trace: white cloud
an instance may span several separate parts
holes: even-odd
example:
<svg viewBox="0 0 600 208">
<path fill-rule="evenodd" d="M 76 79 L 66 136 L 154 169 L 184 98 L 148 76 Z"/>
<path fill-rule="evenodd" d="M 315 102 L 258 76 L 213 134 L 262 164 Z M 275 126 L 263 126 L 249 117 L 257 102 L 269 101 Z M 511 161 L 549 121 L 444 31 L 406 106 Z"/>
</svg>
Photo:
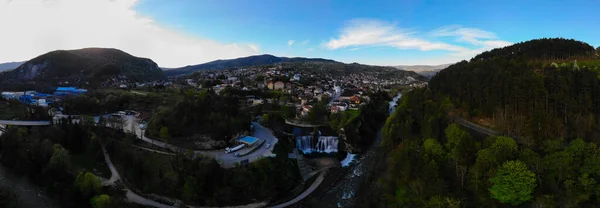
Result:
<svg viewBox="0 0 600 208">
<path fill-rule="evenodd" d="M 497 47 L 502 47 L 512 43 L 497 39 L 495 34 L 490 32 L 474 28 L 464 28 L 455 25 L 440 28 L 425 34 L 416 32 L 398 27 L 394 24 L 372 19 L 356 19 L 348 22 L 342 29 L 339 37 L 331 39 L 322 45 L 331 50 L 350 47 L 356 48 L 368 46 L 373 47 L 392 47 L 403 50 L 407 50 L 411 49 L 425 51 L 439 50 L 452 52 L 453 59 L 463 58 L 469 58 L 481 52 Z M 456 41 L 465 44 L 454 44 L 437 40 L 435 39 L 441 37 L 457 37 Z"/>
<path fill-rule="evenodd" d="M 305 46 L 311 41 L 309 40 L 305 40 L 300 43 L 300 44 L 304 46 Z"/>
<path fill-rule="evenodd" d="M 258 45 L 251 43 L 222 43 L 209 39 L 191 36 L 156 24 L 152 19 L 139 15 L 134 9 L 137 0 L 57 0 L 53 1 L 41 0 L 30 0 L 26 1 L 0 1 L 0 27 L 3 31 L 0 35 L 0 62 L 28 60 L 49 51 L 61 49 L 75 49 L 89 47 L 104 47 L 117 48 L 137 56 L 151 58 L 161 66 L 168 67 L 174 67 L 200 63 L 216 59 L 231 58 L 258 54 L 260 50 Z"/>
<path fill-rule="evenodd" d="M 502 47 L 512 44 L 509 42 L 501 40 L 497 40 L 497 36 L 493 33 L 475 28 L 463 28 L 458 25 L 453 25 L 436 29 L 436 30 L 429 32 L 430 35 L 434 37 L 456 37 L 456 41 L 465 42 L 477 46 L 482 46 L 488 49 L 493 48 Z"/>
<path fill-rule="evenodd" d="M 289 40 L 288 42 L 288 46 L 292 46 L 295 42 L 295 40 Z"/>
</svg>

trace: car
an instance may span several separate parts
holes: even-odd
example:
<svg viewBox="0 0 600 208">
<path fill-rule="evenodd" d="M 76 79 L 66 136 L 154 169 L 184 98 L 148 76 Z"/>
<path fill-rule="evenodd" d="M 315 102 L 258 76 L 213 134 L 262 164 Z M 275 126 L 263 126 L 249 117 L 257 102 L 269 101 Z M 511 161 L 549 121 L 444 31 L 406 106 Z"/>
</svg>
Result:
<svg viewBox="0 0 600 208">
<path fill-rule="evenodd" d="M 240 157 L 240 153 L 235 153 L 234 156 L 239 157 Z"/>
<path fill-rule="evenodd" d="M 268 143 L 267 145 L 266 143 L 266 148 L 269 149 L 271 145 Z"/>
</svg>

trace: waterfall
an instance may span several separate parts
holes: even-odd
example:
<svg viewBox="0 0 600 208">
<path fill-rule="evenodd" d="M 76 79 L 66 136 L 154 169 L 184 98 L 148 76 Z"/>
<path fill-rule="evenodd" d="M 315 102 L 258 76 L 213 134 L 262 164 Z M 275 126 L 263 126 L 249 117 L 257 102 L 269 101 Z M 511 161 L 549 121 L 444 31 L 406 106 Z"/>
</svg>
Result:
<svg viewBox="0 0 600 208">
<path fill-rule="evenodd" d="M 332 136 L 318 136 L 316 144 L 313 141 L 313 136 L 297 136 L 297 148 L 305 154 L 309 154 L 313 152 L 326 153 L 338 152 L 338 137 Z"/>
<path fill-rule="evenodd" d="M 298 136 L 297 139 L 297 148 L 303 152 L 304 154 L 308 154 L 312 152 L 312 136 Z"/>
</svg>

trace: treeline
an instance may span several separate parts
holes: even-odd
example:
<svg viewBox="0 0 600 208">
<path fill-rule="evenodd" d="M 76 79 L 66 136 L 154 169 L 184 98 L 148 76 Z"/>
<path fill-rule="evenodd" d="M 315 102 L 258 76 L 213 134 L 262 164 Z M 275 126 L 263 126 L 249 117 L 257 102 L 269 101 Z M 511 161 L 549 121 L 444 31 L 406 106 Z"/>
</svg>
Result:
<svg viewBox="0 0 600 208">
<path fill-rule="evenodd" d="M 100 146 L 100 142 L 89 133 L 87 127 L 66 123 L 51 127 L 9 128 L 0 137 L 0 163 L 18 174 L 26 175 L 35 183 L 40 186 L 63 207 L 131 207 L 122 200 L 123 193 L 111 187 L 102 187 L 99 178 L 94 174 L 100 174 L 96 170 L 106 169 Z M 10 203 L 20 204 L 14 198 Z"/>
<path fill-rule="evenodd" d="M 599 77 L 600 63 L 593 54 L 594 50 L 591 46 L 578 41 L 559 39 L 541 39 L 518 44 L 501 49 L 497 49 L 481 54 L 469 62 L 464 61 L 448 67 L 432 78 L 429 85 L 432 90 L 448 96 L 457 107 L 457 112 L 465 112 L 464 116 L 470 116 L 484 119 L 495 129 L 517 137 L 519 142 L 527 144 L 531 148 L 537 148 L 545 138 L 563 137 L 568 138 L 579 137 L 589 141 L 600 135 L 597 127 L 600 123 L 600 81 Z M 572 54 L 589 60 L 578 62 L 574 60 L 561 63 L 544 62 L 537 59 L 552 59 L 558 56 L 571 57 Z"/>
<path fill-rule="evenodd" d="M 494 49 L 490 51 L 484 52 L 472 58 L 472 61 L 498 59 L 512 59 L 516 58 L 519 59 L 523 58 L 525 59 L 536 60 L 540 59 L 545 60 L 556 60 L 573 59 L 574 57 L 585 58 L 585 57 L 589 58 L 596 53 L 595 52 L 593 47 L 586 43 L 572 39 L 556 38 L 545 38 L 541 39 L 537 39 L 515 44 L 501 48 Z"/>
<path fill-rule="evenodd" d="M 458 125 L 449 123 L 445 114 L 452 106 L 447 98 L 424 88 L 404 94 L 395 112 L 387 121 L 383 129 L 384 146 L 389 149 L 386 173 L 379 180 L 379 189 L 374 190 L 383 195 L 384 201 L 371 200 L 369 206 L 402 207 L 525 207 L 594 207 L 600 203 L 600 187 L 597 183 L 600 178 L 600 150 L 597 142 L 589 142 L 573 138 L 563 139 L 559 136 L 545 138 L 536 149 L 520 145 L 511 137 L 484 137 L 473 135 Z"/>
<path fill-rule="evenodd" d="M 165 140 L 169 140 L 171 138 L 184 137 L 203 136 L 207 135 L 214 140 L 221 141 L 229 141 L 234 134 L 248 130 L 250 125 L 250 117 L 248 113 L 240 109 L 241 105 L 238 99 L 233 96 L 221 96 L 216 94 L 211 90 L 204 90 L 199 92 L 193 91 L 187 91 L 183 93 L 183 98 L 175 101 L 170 101 L 168 105 L 163 105 L 154 112 L 149 122 L 148 126 L 147 135 Z"/>
<path fill-rule="evenodd" d="M 98 90 L 100 91 L 91 91 L 82 95 L 67 97 L 65 98 L 57 105 L 63 108 L 63 113 L 70 115 L 97 115 L 106 114 L 128 109 L 139 111 L 151 111 L 164 103 L 168 100 L 171 101 L 177 98 L 177 94 L 169 96 L 165 94 L 157 93 L 148 93 L 145 95 L 140 95 L 124 91 L 115 90 L 107 91 Z"/>
<path fill-rule="evenodd" d="M 50 117 L 45 109 L 41 107 L 37 106 L 28 105 L 21 103 L 17 100 L 7 100 L 0 96 L 0 120 L 14 120 L 12 119 L 21 120 L 49 120 Z"/>
</svg>

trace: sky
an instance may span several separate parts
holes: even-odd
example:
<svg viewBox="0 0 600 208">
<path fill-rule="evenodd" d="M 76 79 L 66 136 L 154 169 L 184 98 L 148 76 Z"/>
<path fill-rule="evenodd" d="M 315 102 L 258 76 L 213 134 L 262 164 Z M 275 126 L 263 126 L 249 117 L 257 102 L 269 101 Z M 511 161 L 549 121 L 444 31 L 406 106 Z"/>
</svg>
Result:
<svg viewBox="0 0 600 208">
<path fill-rule="evenodd" d="M 50 51 L 97 47 L 117 48 L 136 56 L 150 58 L 162 67 L 177 67 L 203 63 L 219 59 L 227 59 L 262 54 L 270 54 L 278 56 L 327 58 L 348 63 L 354 62 L 375 65 L 431 65 L 451 63 L 469 59 L 481 52 L 536 38 L 553 37 L 571 38 L 586 42 L 595 47 L 600 46 L 600 20 L 598 0 L 529 0 L 509 1 L 469 0 L 453 1 L 448 0 L 432 1 L 402 0 L 379 1 L 329 0 L 112 0 L 0 0 L 0 63 L 27 60 Z"/>
</svg>

